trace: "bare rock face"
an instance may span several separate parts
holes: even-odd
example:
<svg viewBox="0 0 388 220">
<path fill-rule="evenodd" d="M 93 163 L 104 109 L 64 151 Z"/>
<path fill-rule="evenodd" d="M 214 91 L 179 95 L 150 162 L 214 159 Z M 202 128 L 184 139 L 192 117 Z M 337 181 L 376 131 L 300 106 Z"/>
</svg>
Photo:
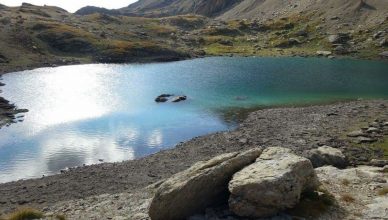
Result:
<svg viewBox="0 0 388 220">
<path fill-rule="evenodd" d="M 312 163 L 315 168 L 320 167 L 326 165 L 331 165 L 340 168 L 345 168 L 347 165 L 347 160 L 345 156 L 342 152 L 341 150 L 331 147 L 327 146 L 323 146 L 316 149 L 311 150 L 308 154 L 308 157 Z"/>
<path fill-rule="evenodd" d="M 229 190 L 231 194 L 229 200 L 229 204 L 230 210 L 239 216 L 255 218 L 271 216 L 282 210 L 293 207 L 298 203 L 302 192 L 315 189 L 319 184 L 318 180 L 310 160 L 293 154 L 289 149 L 275 147 L 275 148 L 266 148 L 256 162 L 248 166 L 235 174 L 229 184 Z"/>
<path fill-rule="evenodd" d="M 341 207 L 348 215 L 345 219 L 388 219 L 388 197 L 385 191 L 388 187 L 387 183 L 388 179 L 387 167 L 361 166 L 344 169 L 339 169 L 332 166 L 325 166 L 314 169 L 322 185 L 330 194 L 334 195 L 339 207 Z M 345 194 L 354 200 L 351 204 L 342 198 Z"/>
<path fill-rule="evenodd" d="M 198 162 L 188 169 L 171 177 L 161 184 L 156 193 L 150 205 L 149 214 L 152 220 L 176 220 L 185 219 L 195 214 L 203 211 L 211 205 L 227 200 L 228 192 L 228 183 L 234 174 L 246 166 L 254 162 L 261 153 L 261 149 L 254 149 L 241 153 L 230 153 L 221 155 L 206 162 Z"/>
</svg>

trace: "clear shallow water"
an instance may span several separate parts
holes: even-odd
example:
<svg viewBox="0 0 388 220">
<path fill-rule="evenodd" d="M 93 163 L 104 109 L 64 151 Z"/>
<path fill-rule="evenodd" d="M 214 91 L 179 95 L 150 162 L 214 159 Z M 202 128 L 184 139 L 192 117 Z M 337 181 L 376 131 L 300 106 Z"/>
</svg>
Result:
<svg viewBox="0 0 388 220">
<path fill-rule="evenodd" d="M 0 130 L 0 182 L 36 177 L 57 173 L 63 168 L 98 163 L 100 159 L 109 162 L 138 158 L 173 146 L 179 142 L 201 135 L 232 128 L 236 125 L 227 115 L 236 111 L 236 107 L 248 108 L 287 104 L 304 104 L 356 98 L 388 98 L 388 63 L 372 61 L 337 60 L 310 58 L 205 58 L 178 62 L 134 65 L 86 65 L 46 68 L 8 74 L 3 77 L 6 86 L 2 88 L 4 97 L 15 102 L 18 106 L 31 110 L 24 116 L 24 122 L 12 125 Z M 157 104 L 153 98 L 163 93 L 184 94 L 190 98 L 186 102 Z"/>
</svg>

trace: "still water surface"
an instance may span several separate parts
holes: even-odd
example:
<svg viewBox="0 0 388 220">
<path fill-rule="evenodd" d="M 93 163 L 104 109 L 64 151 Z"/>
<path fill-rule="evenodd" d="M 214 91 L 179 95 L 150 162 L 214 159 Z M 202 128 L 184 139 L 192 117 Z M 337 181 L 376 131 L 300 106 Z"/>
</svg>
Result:
<svg viewBox="0 0 388 220">
<path fill-rule="evenodd" d="M 231 116 L 240 108 L 247 108 L 289 104 L 306 104 L 357 98 L 388 98 L 388 62 L 337 60 L 310 58 L 224 58 L 216 57 L 168 63 L 121 65 L 108 65 L 100 64 L 69 66 L 54 68 L 45 68 L 8 74 L 3 77 L 3 82 L 7 84 L 3 89 L 4 97 L 16 103 L 19 107 L 29 109 L 22 122 L 0 130 L 0 183 L 25 178 L 31 178 L 58 173 L 62 168 L 98 163 L 102 160 L 106 162 L 112 162 L 138 158 L 173 146 L 179 142 L 201 135 L 233 128 L 237 123 Z M 168 103 L 158 104 L 154 102 L 155 97 L 163 93 L 183 94 L 188 96 L 188 100 L 180 103 Z"/>
</svg>

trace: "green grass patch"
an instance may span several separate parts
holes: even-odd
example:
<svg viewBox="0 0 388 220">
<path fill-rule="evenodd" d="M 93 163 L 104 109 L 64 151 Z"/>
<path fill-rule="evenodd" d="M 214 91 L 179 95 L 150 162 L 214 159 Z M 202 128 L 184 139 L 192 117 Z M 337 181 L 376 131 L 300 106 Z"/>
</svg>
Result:
<svg viewBox="0 0 388 220">
<path fill-rule="evenodd" d="M 383 152 L 383 156 L 384 154 L 383 158 L 386 159 L 388 159 L 388 137 L 384 137 L 383 139 L 376 142 L 370 145 L 374 148 L 379 149 L 381 149 Z"/>
</svg>

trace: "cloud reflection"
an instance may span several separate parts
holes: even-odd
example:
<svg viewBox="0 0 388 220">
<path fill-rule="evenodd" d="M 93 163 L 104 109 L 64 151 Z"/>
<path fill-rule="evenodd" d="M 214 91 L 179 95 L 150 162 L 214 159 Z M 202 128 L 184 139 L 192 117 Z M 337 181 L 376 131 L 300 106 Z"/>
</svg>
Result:
<svg viewBox="0 0 388 220">
<path fill-rule="evenodd" d="M 115 109 L 120 103 L 116 97 L 114 92 L 115 80 L 111 80 L 115 76 L 113 68 L 106 68 L 105 65 L 82 65 L 78 66 L 68 66 L 56 68 L 46 68 L 33 70 L 31 74 L 26 74 L 22 72 L 17 76 L 12 76 L 20 79 L 14 79 L 4 92 L 4 96 L 19 103 L 24 107 L 31 110 L 26 116 L 25 123 L 33 127 L 34 132 L 40 131 L 48 126 L 80 120 L 99 117 Z M 20 91 L 13 91 L 14 88 L 22 88 L 27 86 L 28 89 Z M 33 74 L 39 74 L 39 77 L 34 77 Z M 18 85 L 18 83 L 24 83 L 28 85 Z M 33 93 L 28 91 L 34 91 Z"/>
<path fill-rule="evenodd" d="M 7 170 L 0 172 L 0 182 L 5 182 L 22 178 L 40 177 L 44 174 L 54 174 L 67 167 L 81 166 L 83 164 L 92 164 L 99 163 L 99 159 L 103 159 L 106 162 L 110 162 L 121 161 L 130 159 L 134 159 L 134 150 L 130 147 L 123 149 L 117 144 L 114 136 L 94 137 L 87 134 L 77 133 L 67 133 L 55 132 L 47 135 L 41 142 L 37 152 L 27 158 L 20 159 L 16 158 L 7 168 Z M 17 155 L 23 157 L 25 155 Z"/>
</svg>

